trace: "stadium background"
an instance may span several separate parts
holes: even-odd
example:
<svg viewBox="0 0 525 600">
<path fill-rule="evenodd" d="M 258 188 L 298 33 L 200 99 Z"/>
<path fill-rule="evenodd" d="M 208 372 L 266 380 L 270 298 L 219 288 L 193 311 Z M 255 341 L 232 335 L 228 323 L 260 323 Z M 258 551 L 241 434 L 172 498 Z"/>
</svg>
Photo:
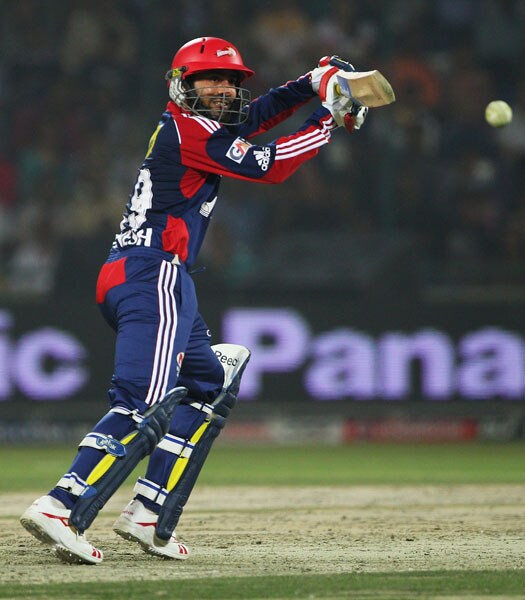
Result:
<svg viewBox="0 0 525 600">
<path fill-rule="evenodd" d="M 213 34 L 233 41 L 257 75 L 249 82 L 254 96 L 312 68 L 321 55 L 337 53 L 361 69 L 379 68 L 392 82 L 398 101 L 390 107 L 372 111 L 362 131 L 350 138 L 340 132 L 329 147 L 281 186 L 269 187 L 226 180 L 199 266 L 207 269 L 195 276 L 203 312 L 217 341 L 251 341 L 256 350 L 248 373 L 249 388 L 224 434 L 225 441 L 300 441 L 506 439 L 524 438 L 525 406 L 525 85 L 520 75 L 525 46 L 525 3 L 517 0 L 466 0 L 346 2 L 269 1 L 260 3 L 149 0 L 57 1 L 19 0 L 2 13 L 0 45 L 0 441 L 7 443 L 77 440 L 106 408 L 106 393 L 112 368 L 113 336 L 94 304 L 94 283 L 119 222 L 137 168 L 167 98 L 163 77 L 178 46 L 193 37 Z M 507 100 L 515 108 L 512 126 L 493 130 L 483 120 L 484 106 L 495 97 Z M 302 121 L 303 111 L 281 131 L 290 131 Z"/>
</svg>

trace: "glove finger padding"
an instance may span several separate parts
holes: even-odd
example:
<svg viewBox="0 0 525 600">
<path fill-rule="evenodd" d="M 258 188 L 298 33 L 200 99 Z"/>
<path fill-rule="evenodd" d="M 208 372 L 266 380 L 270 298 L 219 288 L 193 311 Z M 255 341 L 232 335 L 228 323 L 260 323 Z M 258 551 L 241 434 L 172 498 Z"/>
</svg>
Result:
<svg viewBox="0 0 525 600">
<path fill-rule="evenodd" d="M 331 111 L 335 121 L 338 126 L 344 126 L 348 132 L 360 129 L 364 122 L 368 113 L 368 107 L 362 105 L 357 101 L 341 96 L 336 98 L 330 108 L 326 103 L 323 105 Z"/>
<path fill-rule="evenodd" d="M 319 84 L 318 93 L 321 102 L 329 101 L 334 98 L 335 91 L 335 87 L 337 83 L 337 74 L 340 70 L 335 67 L 331 67 L 322 74 Z"/>
<path fill-rule="evenodd" d="M 345 61 L 337 56 L 324 56 L 319 61 L 318 67 L 312 70 L 310 74 L 312 87 L 313 91 L 318 94 L 322 102 L 329 100 L 334 87 L 337 82 L 335 76 L 338 71 L 355 71 L 354 67 L 349 62 Z M 334 77 L 333 81 L 330 80 Z"/>
<path fill-rule="evenodd" d="M 346 117 L 348 116 L 354 121 L 353 129 L 359 130 L 363 124 L 367 116 L 369 108 L 361 104 L 354 100 L 353 103 L 352 109 L 344 118 L 345 128 L 347 121 Z"/>
<path fill-rule="evenodd" d="M 323 66 L 329 64 L 336 67 L 340 70 L 348 72 L 352 72 L 356 70 L 353 65 L 349 62 L 343 59 L 336 55 L 332 56 L 326 56 L 320 59 L 319 66 Z"/>
<path fill-rule="evenodd" d="M 327 85 L 329 80 L 338 70 L 337 68 L 330 65 L 320 66 L 313 69 L 310 74 L 311 83 L 313 91 L 318 94 L 321 100 L 322 101 L 326 100 Z"/>
<path fill-rule="evenodd" d="M 353 108 L 353 102 L 350 98 L 336 94 L 334 89 L 329 95 L 326 100 L 322 102 L 322 105 L 329 110 L 338 126 L 342 126 L 344 123 L 344 117 L 347 113 L 351 113 Z"/>
</svg>

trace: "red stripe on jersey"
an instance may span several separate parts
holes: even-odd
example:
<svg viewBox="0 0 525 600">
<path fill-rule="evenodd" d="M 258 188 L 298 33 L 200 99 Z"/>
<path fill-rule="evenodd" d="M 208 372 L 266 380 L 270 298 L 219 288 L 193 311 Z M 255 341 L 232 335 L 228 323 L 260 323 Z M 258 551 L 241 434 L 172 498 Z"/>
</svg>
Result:
<svg viewBox="0 0 525 600">
<path fill-rule="evenodd" d="M 164 251 L 169 252 L 178 256 L 181 262 L 187 261 L 188 253 L 189 234 L 187 226 L 185 222 L 182 218 L 178 218 L 168 215 L 166 227 L 162 233 L 162 245 Z"/>
<path fill-rule="evenodd" d="M 205 176 L 200 172 L 196 170 L 192 169 L 187 169 L 181 179 L 180 184 L 180 189 L 185 198 L 191 198 L 195 195 L 205 182 L 206 180 Z"/>
<path fill-rule="evenodd" d="M 98 278 L 96 286 L 96 302 L 99 304 L 103 303 L 108 292 L 112 288 L 125 282 L 126 281 L 125 264 L 126 258 L 122 258 L 115 261 L 104 264 L 101 269 Z"/>
</svg>

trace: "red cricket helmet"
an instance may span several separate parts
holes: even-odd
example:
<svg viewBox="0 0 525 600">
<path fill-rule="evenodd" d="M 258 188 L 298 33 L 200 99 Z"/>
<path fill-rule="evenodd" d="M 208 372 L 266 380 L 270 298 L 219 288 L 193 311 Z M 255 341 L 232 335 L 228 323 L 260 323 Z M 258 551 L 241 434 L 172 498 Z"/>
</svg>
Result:
<svg viewBox="0 0 525 600">
<path fill-rule="evenodd" d="M 201 37 L 188 42 L 179 49 L 173 58 L 171 66 L 165 77 L 168 83 L 169 97 L 179 106 L 197 115 L 214 119 L 221 123 L 238 124 L 244 122 L 247 118 L 251 96 L 250 91 L 238 85 L 245 79 L 253 75 L 254 71 L 246 66 L 238 50 L 230 43 L 224 39 L 213 37 Z M 222 111 L 219 115 L 210 114 L 210 109 L 203 106 L 196 89 L 192 85 L 192 76 L 200 72 L 223 70 L 233 71 L 238 74 L 238 81 L 235 87 L 237 98 Z"/>
<path fill-rule="evenodd" d="M 237 48 L 227 41 L 223 39 L 214 37 L 201 37 L 190 41 L 183 45 L 177 52 L 173 58 L 171 68 L 183 70 L 182 79 L 202 71 L 222 69 L 233 70 L 239 72 L 242 80 L 253 75 L 254 71 L 246 66 Z"/>
</svg>

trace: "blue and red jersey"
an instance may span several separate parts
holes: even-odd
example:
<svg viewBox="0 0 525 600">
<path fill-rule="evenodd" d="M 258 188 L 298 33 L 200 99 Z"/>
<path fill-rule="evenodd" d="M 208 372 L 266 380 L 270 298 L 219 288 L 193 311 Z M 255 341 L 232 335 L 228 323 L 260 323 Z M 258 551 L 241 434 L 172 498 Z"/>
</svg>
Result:
<svg viewBox="0 0 525 600">
<path fill-rule="evenodd" d="M 170 100 L 150 141 L 147 155 L 138 173 L 121 226 L 113 245 L 113 254 L 124 248 L 154 248 L 175 255 L 180 263 L 191 266 L 197 257 L 216 203 L 222 176 L 263 183 L 279 183 L 291 175 L 302 163 L 316 155 L 320 147 L 330 141 L 331 131 L 336 125 L 330 112 L 323 107 L 319 107 L 296 132 L 263 145 L 251 144 L 250 139 L 280 123 L 316 95 L 312 89 L 309 76 L 305 75 L 270 91 L 250 103 L 247 121 L 238 125 L 228 125 L 185 111 Z"/>
</svg>

